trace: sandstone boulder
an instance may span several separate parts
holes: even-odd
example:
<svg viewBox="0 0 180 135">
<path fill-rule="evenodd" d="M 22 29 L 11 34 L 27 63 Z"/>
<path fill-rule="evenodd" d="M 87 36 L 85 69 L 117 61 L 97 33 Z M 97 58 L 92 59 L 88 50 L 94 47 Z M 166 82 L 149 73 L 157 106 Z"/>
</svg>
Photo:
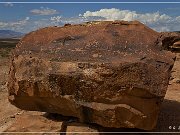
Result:
<svg viewBox="0 0 180 135">
<path fill-rule="evenodd" d="M 163 32 L 159 34 L 162 36 L 159 36 L 158 41 L 159 45 L 162 46 L 163 49 L 173 51 L 179 51 L 180 49 L 180 33 L 176 32 Z"/>
<path fill-rule="evenodd" d="M 10 67 L 8 87 L 9 91 L 9 101 L 16 106 L 25 110 L 42 111 L 76 117 L 82 122 L 89 123 L 95 123 L 105 127 L 113 127 L 118 128 L 122 127 L 129 128 L 137 128 L 146 130 L 150 130 L 155 127 L 160 107 L 167 90 L 171 69 L 174 63 L 174 56 L 172 53 L 162 49 L 162 47 L 166 42 L 162 42 L 160 39 L 161 34 L 136 21 L 131 22 L 117 21 L 108 21 L 104 22 L 92 22 L 76 25 L 66 25 L 63 27 L 50 27 L 41 29 L 27 34 L 18 44 L 12 55 L 11 67 Z"/>
</svg>

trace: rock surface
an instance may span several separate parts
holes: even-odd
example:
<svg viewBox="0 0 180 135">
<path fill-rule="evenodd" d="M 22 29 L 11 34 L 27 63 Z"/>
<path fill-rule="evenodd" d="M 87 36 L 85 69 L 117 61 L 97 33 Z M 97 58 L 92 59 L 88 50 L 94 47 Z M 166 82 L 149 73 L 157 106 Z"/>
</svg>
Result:
<svg viewBox="0 0 180 135">
<path fill-rule="evenodd" d="M 167 87 L 169 82 L 170 74 L 174 61 L 174 56 L 172 53 L 162 49 L 165 43 L 160 40 L 161 34 L 154 31 L 142 24 L 136 21 L 132 22 L 116 21 L 114 22 L 95 22 L 77 25 L 67 25 L 63 27 L 51 27 L 42 29 L 31 33 L 27 35 L 20 41 L 12 55 L 12 59 L 8 84 L 9 94 L 9 101 L 16 106 L 22 109 L 26 110 L 43 111 L 53 113 L 58 113 L 67 116 L 77 117 L 81 122 L 94 123 L 107 127 L 113 127 L 117 128 L 121 127 L 132 128 L 136 128 L 150 130 L 155 127 L 161 103 L 166 93 Z"/>
<path fill-rule="evenodd" d="M 174 32 L 162 32 L 160 37 L 158 39 L 159 45 L 162 46 L 163 49 L 173 51 L 178 51 L 179 53 L 180 49 L 180 44 L 179 46 L 180 42 L 180 33 Z"/>
</svg>

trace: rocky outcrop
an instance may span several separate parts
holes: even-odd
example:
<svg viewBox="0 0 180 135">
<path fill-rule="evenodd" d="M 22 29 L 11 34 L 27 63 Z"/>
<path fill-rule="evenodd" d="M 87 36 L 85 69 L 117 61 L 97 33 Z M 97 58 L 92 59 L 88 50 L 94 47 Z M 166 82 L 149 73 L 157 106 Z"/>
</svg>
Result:
<svg viewBox="0 0 180 135">
<path fill-rule="evenodd" d="M 180 51 L 180 45 L 179 47 L 180 41 L 180 33 L 176 32 L 163 32 L 161 33 L 160 34 L 160 35 L 158 39 L 158 42 L 159 46 L 162 46 L 162 49 L 173 51 Z"/>
<path fill-rule="evenodd" d="M 67 116 L 72 116 L 78 118 L 81 122 L 94 123 L 107 127 L 113 127 L 118 128 L 122 127 L 131 128 L 136 128 L 150 130 L 155 127 L 161 103 L 166 93 L 170 75 L 170 72 L 174 62 L 174 56 L 172 53 L 161 49 L 165 43 L 159 40 L 161 34 L 156 32 L 142 24 L 136 21 L 132 22 L 116 21 L 110 22 L 93 22 L 77 25 L 66 25 L 63 27 L 50 27 L 41 29 L 30 33 L 21 40 L 12 54 L 12 58 L 8 84 L 9 94 L 9 101 L 16 106 L 22 109 L 27 110 L 43 111 L 53 113 L 58 113 Z"/>
</svg>

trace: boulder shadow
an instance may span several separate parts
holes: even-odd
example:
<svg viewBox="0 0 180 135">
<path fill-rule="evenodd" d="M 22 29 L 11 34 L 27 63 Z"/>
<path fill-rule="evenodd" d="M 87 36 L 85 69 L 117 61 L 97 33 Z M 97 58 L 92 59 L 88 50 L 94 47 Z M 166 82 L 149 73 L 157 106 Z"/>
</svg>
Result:
<svg viewBox="0 0 180 135">
<path fill-rule="evenodd" d="M 162 106 L 161 106 L 159 115 L 156 128 L 152 131 L 159 132 L 179 132 L 180 134 L 180 102 L 175 101 L 173 100 L 169 100 L 165 99 L 162 104 Z"/>
</svg>

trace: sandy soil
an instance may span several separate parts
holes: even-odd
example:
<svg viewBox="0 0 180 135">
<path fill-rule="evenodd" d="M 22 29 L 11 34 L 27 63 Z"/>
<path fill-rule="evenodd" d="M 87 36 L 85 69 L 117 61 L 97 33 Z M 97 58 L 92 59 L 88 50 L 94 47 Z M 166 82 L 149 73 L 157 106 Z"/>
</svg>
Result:
<svg viewBox="0 0 180 135">
<path fill-rule="evenodd" d="M 8 59 L 6 58 L 0 58 L 0 132 L 4 131 L 5 130 L 13 123 L 14 120 L 15 119 L 11 117 L 20 111 L 20 110 L 13 106 L 8 102 L 7 95 L 8 95 L 6 86 L 8 71 L 9 70 L 8 63 Z"/>
<path fill-rule="evenodd" d="M 140 130 L 134 129 L 113 129 L 103 128 L 97 125 L 90 125 L 82 124 L 77 122 L 72 118 L 68 117 L 64 117 L 60 115 L 54 114 L 50 114 L 41 112 L 37 112 L 23 111 L 13 106 L 8 102 L 7 95 L 7 90 L 6 86 L 8 70 L 9 70 L 8 66 L 8 62 L 9 64 L 8 58 L 0 58 L 0 132 L 41 132 L 41 134 L 45 134 L 45 132 L 92 132 L 119 131 L 139 131 L 140 133 Z M 157 124 L 157 128 L 152 131 L 163 132 L 175 132 L 175 131 L 180 133 L 180 53 L 176 54 L 177 58 L 175 64 L 173 68 L 171 80 L 169 84 L 168 90 L 161 108 L 161 110 Z"/>
</svg>

